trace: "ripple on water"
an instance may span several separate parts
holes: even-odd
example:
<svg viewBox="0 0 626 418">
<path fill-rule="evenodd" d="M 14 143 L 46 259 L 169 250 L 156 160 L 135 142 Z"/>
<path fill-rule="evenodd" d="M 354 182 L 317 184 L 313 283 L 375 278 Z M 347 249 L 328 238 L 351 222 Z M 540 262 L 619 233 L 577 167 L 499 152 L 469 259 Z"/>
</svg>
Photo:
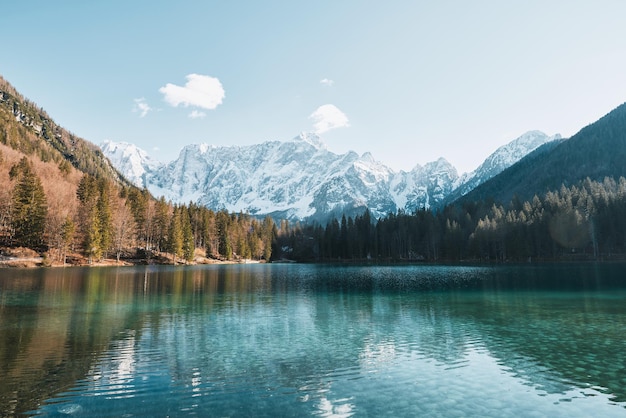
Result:
<svg viewBox="0 0 626 418">
<path fill-rule="evenodd" d="M 610 404 L 610 394 L 626 392 L 622 339 L 624 330 L 622 300 L 603 300 L 599 312 L 595 296 L 518 291 L 510 292 L 506 287 L 477 290 L 477 285 L 493 279 L 482 275 L 486 269 L 406 268 L 340 268 L 330 271 L 328 277 L 317 274 L 317 267 L 298 266 L 284 271 L 309 273 L 261 280 L 231 276 L 202 290 L 202 269 L 193 270 L 193 279 L 160 277 L 168 292 L 142 296 L 135 311 L 122 319 L 102 305 L 95 314 L 83 303 L 73 318 L 100 315 L 102 328 L 119 323 L 130 327 L 107 339 L 104 348 L 84 343 L 95 335 L 94 329 L 72 330 L 75 344 L 64 348 L 78 351 L 83 343 L 91 351 L 76 354 L 90 357 L 79 381 L 72 380 L 72 388 L 53 396 L 38 412 L 53 416 L 209 416 L 302 416 L 590 416 L 624 416 L 624 408 Z M 97 298 L 105 306 L 106 294 Z M 269 265 L 266 271 L 283 268 Z"/>
</svg>

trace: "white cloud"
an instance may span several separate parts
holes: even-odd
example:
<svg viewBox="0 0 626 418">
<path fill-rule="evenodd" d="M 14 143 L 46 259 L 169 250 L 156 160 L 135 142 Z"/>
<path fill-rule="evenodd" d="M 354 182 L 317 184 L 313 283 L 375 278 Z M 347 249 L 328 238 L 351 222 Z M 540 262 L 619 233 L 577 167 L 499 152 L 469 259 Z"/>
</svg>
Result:
<svg viewBox="0 0 626 418">
<path fill-rule="evenodd" d="M 187 116 L 192 119 L 202 118 L 206 117 L 206 113 L 201 111 L 195 110 L 194 110 Z"/>
<path fill-rule="evenodd" d="M 206 75 L 192 74 L 186 75 L 187 83 L 183 87 L 168 83 L 158 91 L 164 95 L 164 100 L 172 106 L 175 107 L 182 105 L 186 107 L 191 106 L 199 107 L 205 109 L 212 110 L 222 103 L 225 96 L 225 92 L 219 79 Z"/>
<path fill-rule="evenodd" d="M 323 78 L 325 79 L 320 80 L 320 84 L 327 86 L 333 86 L 334 82 L 335 81 L 327 78 Z"/>
<path fill-rule="evenodd" d="M 133 112 L 137 112 L 140 113 L 140 117 L 142 118 L 146 116 L 149 112 L 153 110 L 147 103 L 145 98 L 137 98 L 139 99 L 134 99 L 134 101 Z"/>
<path fill-rule="evenodd" d="M 350 126 L 348 118 L 342 111 L 332 104 L 327 104 L 319 107 L 308 117 L 314 121 L 313 126 L 316 134 L 321 134 L 335 128 L 346 127 Z"/>
</svg>

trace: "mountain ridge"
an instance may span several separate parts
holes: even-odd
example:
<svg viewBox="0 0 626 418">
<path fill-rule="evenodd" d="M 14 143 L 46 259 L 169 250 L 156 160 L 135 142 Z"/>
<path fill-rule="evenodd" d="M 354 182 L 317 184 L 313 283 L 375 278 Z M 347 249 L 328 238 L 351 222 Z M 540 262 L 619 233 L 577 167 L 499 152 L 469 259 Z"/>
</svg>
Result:
<svg viewBox="0 0 626 418">
<path fill-rule="evenodd" d="M 533 195 L 539 195 L 559 189 L 563 185 L 568 187 L 586 179 L 602 182 L 605 177 L 613 178 L 626 177 L 626 106 L 626 102 L 596 121 L 586 126 L 568 139 L 559 141 L 552 146 L 544 145 L 528 156 L 504 171 L 498 176 L 480 185 L 459 199 L 459 203 L 490 198 L 504 203 L 509 201 L 515 196 L 520 199 L 532 199 Z"/>
<path fill-rule="evenodd" d="M 22 152 L 27 155 L 38 155 L 42 161 L 52 160 L 59 163 L 64 160 L 80 171 L 101 178 L 108 178 L 121 185 L 130 185 L 120 173 L 103 154 L 101 149 L 93 143 L 75 135 L 55 122 L 44 110 L 20 94 L 13 86 L 0 75 L 0 139 L 0 143 L 7 145 Z"/>
<path fill-rule="evenodd" d="M 550 137 L 538 131 L 530 131 L 493 153 L 487 158 L 492 160 L 488 169 L 477 170 L 460 177 L 456 169 L 443 157 L 422 166 L 418 164 L 410 171 L 395 171 L 377 160 L 368 151 L 359 156 L 354 150 L 339 155 L 331 152 L 320 137 L 312 133 L 304 132 L 288 141 L 271 141 L 245 146 L 215 146 L 207 144 L 189 144 L 183 148 L 176 159 L 165 164 L 152 161 L 146 152 L 131 144 L 120 145 L 110 140 L 102 144 L 103 153 L 111 159 L 112 163 L 139 187 L 145 187 L 155 196 L 181 203 L 192 201 L 210 208 L 249 213 L 255 215 L 276 215 L 298 220 L 306 219 L 324 221 L 329 217 L 354 214 L 368 208 L 376 219 L 398 211 L 413 212 L 420 209 L 442 207 L 447 198 L 463 186 L 474 182 L 478 184 L 501 171 L 540 145 L 559 136 Z"/>
</svg>

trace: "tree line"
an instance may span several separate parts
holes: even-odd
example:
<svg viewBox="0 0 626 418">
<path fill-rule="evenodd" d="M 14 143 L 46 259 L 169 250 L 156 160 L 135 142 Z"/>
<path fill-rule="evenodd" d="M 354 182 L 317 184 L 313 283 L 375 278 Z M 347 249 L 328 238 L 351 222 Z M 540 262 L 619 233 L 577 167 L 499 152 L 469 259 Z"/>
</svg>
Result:
<svg viewBox="0 0 626 418">
<path fill-rule="evenodd" d="M 203 256 L 221 260 L 252 259 L 269 261 L 273 257 L 301 261 L 373 260 L 380 261 L 477 261 L 496 262 L 579 258 L 602 259 L 626 255 L 626 179 L 605 178 L 602 182 L 587 179 L 569 187 L 565 186 L 527 201 L 514 198 L 506 205 L 493 202 L 465 202 L 460 206 L 450 205 L 439 211 L 419 210 L 414 213 L 396 212 L 376 221 L 366 209 L 361 215 L 330 220 L 326 225 L 281 221 L 279 228 L 269 216 L 261 220 L 244 213 L 238 214 L 212 210 L 193 203 L 179 205 L 153 198 L 148 191 L 129 186 L 122 186 L 107 179 L 82 173 L 73 197 L 61 203 L 52 204 L 31 161 L 25 156 L 9 168 L 9 187 L 0 203 L 0 245 L 29 247 L 47 253 L 52 260 L 64 262 L 68 256 L 80 255 L 92 262 L 106 258 L 127 259 L 158 259 L 175 263 L 193 261 L 200 249 Z"/>
<path fill-rule="evenodd" d="M 272 254 L 272 243 L 276 234 L 276 227 L 270 217 L 260 220 L 243 213 L 238 214 L 212 210 L 195 204 L 177 205 L 162 199 L 154 199 L 148 191 L 129 186 L 121 186 L 105 178 L 84 174 L 80 180 L 76 189 L 75 202 L 65 202 L 67 207 L 76 209 L 63 211 L 57 207 L 50 208 L 44 188 L 28 157 L 24 157 L 11 167 L 9 174 L 11 185 L 6 201 L 0 205 L 0 245 L 15 247 L 23 246 L 45 252 L 54 260 L 65 262 L 68 255 L 78 254 L 87 258 L 91 262 L 113 257 L 118 258 L 148 259 L 166 254 L 173 263 L 193 261 L 199 248 L 206 257 L 224 260 L 248 259 L 269 260 Z"/>
<path fill-rule="evenodd" d="M 569 187 L 563 186 L 540 197 L 535 196 L 528 202 L 514 197 L 506 206 L 493 201 L 477 202 L 466 202 L 461 206 L 450 205 L 439 211 L 421 210 L 414 213 L 397 212 L 375 221 L 366 209 L 362 215 L 333 220 L 325 226 L 320 225 L 282 224 L 277 239 L 277 256 L 297 260 L 322 261 L 357 260 L 402 261 L 470 261 L 493 262 L 584 258 L 591 259 L 603 259 L 626 255 L 626 179 L 620 177 L 617 181 L 608 177 L 601 182 L 587 179 Z"/>
</svg>

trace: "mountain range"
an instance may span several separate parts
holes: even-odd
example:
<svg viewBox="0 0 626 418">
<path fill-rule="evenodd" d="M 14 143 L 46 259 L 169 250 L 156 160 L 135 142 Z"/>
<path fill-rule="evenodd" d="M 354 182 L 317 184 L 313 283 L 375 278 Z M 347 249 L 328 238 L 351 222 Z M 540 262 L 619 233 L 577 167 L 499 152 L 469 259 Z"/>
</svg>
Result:
<svg viewBox="0 0 626 418">
<path fill-rule="evenodd" d="M 422 208 L 437 208 L 483 183 L 542 145 L 556 139 L 537 131 L 531 131 L 497 150 L 472 172 L 460 175 L 449 162 L 442 158 L 406 172 L 394 170 L 378 161 L 369 152 L 359 156 L 356 152 L 337 154 L 330 151 L 319 137 L 310 133 L 303 133 L 288 141 L 271 141 L 249 146 L 218 147 L 205 144 L 192 144 L 183 148 L 178 158 L 168 163 L 157 161 L 134 145 L 107 141 L 99 148 L 56 124 L 50 116 L 16 91 L 10 84 L 0 77 L 0 142 L 27 155 L 38 154 L 43 161 L 53 160 L 58 165 L 65 161 L 81 172 L 110 179 L 117 184 L 125 186 L 131 183 L 146 188 L 157 197 L 163 196 L 174 203 L 195 202 L 216 210 L 223 209 L 233 212 L 245 212 L 259 216 L 269 214 L 275 218 L 320 220 L 324 221 L 333 216 L 360 214 L 366 206 L 376 218 L 401 210 L 409 213 Z"/>
<path fill-rule="evenodd" d="M 621 176 L 626 177 L 626 105 L 622 104 L 597 121 L 590 124 L 567 140 L 537 131 L 530 131 L 496 150 L 474 171 L 460 175 L 452 165 L 442 158 L 406 172 L 394 170 L 378 161 L 369 153 L 359 155 L 354 152 L 335 154 L 314 134 L 304 133 L 288 141 L 271 141 L 249 146 L 218 147 L 205 144 L 192 144 L 183 148 L 178 158 L 168 163 L 159 162 L 132 144 L 105 142 L 100 148 L 59 126 L 42 110 L 19 94 L 10 84 L 0 77 L 0 144 L 27 155 L 38 155 L 40 159 L 62 166 L 63 160 L 81 172 L 110 179 L 119 185 L 128 186 L 127 180 L 175 203 L 195 202 L 216 210 L 223 209 L 233 212 L 245 212 L 259 216 L 268 214 L 276 218 L 326 220 L 332 216 L 360 214 L 366 206 L 376 218 L 398 211 L 412 212 L 421 208 L 438 208 L 453 202 L 459 203 L 492 199 L 506 204 L 515 196 L 524 201 L 564 185 L 568 187 L 586 179 L 601 181 L 606 177 L 617 180 Z"/>
<path fill-rule="evenodd" d="M 32 247 L 49 250 L 60 264 L 75 243 L 80 248 L 74 259 L 79 264 L 110 251 L 141 258 L 148 247 L 153 256 L 164 251 L 190 260 L 199 242 L 208 257 L 228 259 L 253 256 L 270 260 L 273 253 L 302 260 L 376 257 L 381 259 L 476 260 L 525 260 L 546 257 L 553 259 L 579 253 L 593 257 L 626 254 L 626 224 L 622 221 L 626 206 L 626 103 L 566 139 L 532 130 L 495 151 L 476 170 L 459 176 L 457 170 L 443 158 L 405 172 L 393 170 L 367 153 L 332 153 L 318 136 L 306 132 L 288 141 L 271 141 L 245 147 L 196 144 L 185 146 L 177 159 L 167 163 L 158 162 L 134 145 L 105 142 L 102 149 L 59 126 L 40 108 L 20 95 L 10 84 L 0 77 L 0 187 L 0 244 L 10 247 Z M 279 229 L 266 217 L 261 221 L 245 214 L 270 215 L 276 220 L 290 219 L 305 220 L 301 225 L 282 224 Z M 32 227 L 22 221 L 35 209 L 47 212 L 44 221 Z M 22 196 L 32 196 L 30 187 L 39 198 L 26 201 Z M 153 193 L 141 191 L 126 178 Z M 375 234 L 370 221 L 378 218 Z M 150 194 L 172 202 L 155 201 Z M 397 152 L 419 152 L 418 147 Z M 419 208 L 440 209 L 428 213 Z M 362 211 L 368 207 L 372 216 Z"/>
<path fill-rule="evenodd" d="M 421 166 L 417 165 L 410 171 L 396 171 L 378 161 L 369 152 L 359 156 L 355 151 L 337 155 L 330 151 L 317 134 L 303 133 L 288 141 L 270 141 L 248 146 L 214 146 L 206 144 L 185 145 L 176 159 L 168 163 L 162 163 L 153 159 L 143 150 L 131 144 L 106 141 L 101 145 L 103 153 L 124 176 L 139 187 L 145 187 L 154 195 L 178 203 L 194 202 L 216 210 L 224 209 L 233 212 L 245 212 L 255 215 L 270 215 L 275 218 L 324 221 L 332 217 L 361 213 L 367 207 L 376 218 L 399 211 L 412 212 L 424 208 L 438 208 L 454 197 L 460 197 L 501 172 L 544 144 L 560 140 L 560 135 L 550 136 L 538 131 L 530 131 L 496 150 L 474 171 L 460 175 L 444 157 Z"/>
<path fill-rule="evenodd" d="M 41 179 L 50 212 L 46 222 L 47 238 L 57 240 L 63 221 L 76 219 L 76 190 L 86 174 L 119 190 L 111 195 L 141 203 L 137 196 L 147 196 L 131 186 L 131 182 L 174 203 L 185 204 L 193 202 L 211 209 L 249 213 L 257 216 L 270 215 L 275 219 L 319 220 L 322 224 L 343 214 L 354 219 L 367 207 L 374 218 L 386 217 L 388 213 L 406 212 L 411 213 L 423 208 L 439 209 L 447 205 L 453 205 L 435 216 L 452 216 L 450 228 L 460 227 L 468 237 L 479 228 L 477 221 L 501 216 L 504 207 L 520 209 L 524 201 L 532 201 L 532 207 L 541 212 L 542 202 L 556 202 L 557 196 L 578 196 L 577 191 L 582 189 L 595 200 L 575 216 L 591 216 L 595 207 L 605 208 L 610 200 L 626 194 L 626 123 L 626 104 L 621 105 L 567 139 L 531 131 L 496 150 L 474 171 L 460 175 L 452 165 L 442 158 L 406 172 L 394 170 L 378 161 L 369 153 L 359 155 L 354 152 L 336 154 L 329 150 L 318 136 L 304 133 L 288 141 L 271 141 L 243 147 L 219 147 L 206 144 L 192 144 L 183 148 L 178 158 L 168 163 L 158 162 L 134 145 L 110 142 L 102 143 L 102 149 L 64 129 L 41 109 L 18 93 L 10 84 L 0 77 L 0 185 L 0 237 L 11 238 L 11 198 L 16 186 L 11 179 L 12 169 L 26 157 L 36 174 Z M 574 231 L 577 218 L 567 218 L 571 211 L 555 219 Z M 117 220 L 124 219 L 123 209 L 128 205 L 117 202 Z M 616 227 L 597 224 L 598 231 L 610 231 Z M 619 219 L 624 208 L 616 207 L 612 219 Z"/>
</svg>

